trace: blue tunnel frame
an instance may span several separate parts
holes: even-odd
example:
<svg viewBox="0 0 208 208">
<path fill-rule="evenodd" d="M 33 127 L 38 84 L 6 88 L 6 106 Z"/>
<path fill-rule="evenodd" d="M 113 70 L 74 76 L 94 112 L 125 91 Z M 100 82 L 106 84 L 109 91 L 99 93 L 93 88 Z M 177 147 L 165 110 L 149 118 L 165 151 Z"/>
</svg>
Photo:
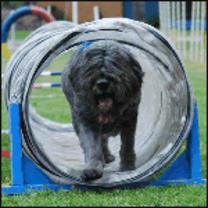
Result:
<svg viewBox="0 0 208 208">
<path fill-rule="evenodd" d="M 11 152 L 12 157 L 11 162 L 11 166 L 12 186 L 5 186 L 1 187 L 2 194 L 21 194 L 29 192 L 33 190 L 37 190 L 42 191 L 48 189 L 55 191 L 60 189 L 71 190 L 75 188 L 82 190 L 96 189 L 96 187 L 92 187 L 83 185 L 76 185 L 70 184 L 66 185 L 62 184 L 56 184 L 26 156 L 22 153 L 21 130 L 21 123 L 20 104 L 16 103 L 11 103 L 9 107 L 10 126 Z M 187 139 L 187 144 L 186 148 L 178 157 L 165 171 L 157 180 L 152 180 L 144 182 L 134 182 L 127 184 L 123 186 L 118 186 L 121 188 L 136 188 L 148 186 L 157 186 L 180 185 L 206 185 L 207 181 L 202 178 L 201 162 L 200 145 L 200 139 L 198 121 L 198 110 L 197 103 L 195 100 L 194 111 L 194 118 L 189 136 Z"/>
</svg>

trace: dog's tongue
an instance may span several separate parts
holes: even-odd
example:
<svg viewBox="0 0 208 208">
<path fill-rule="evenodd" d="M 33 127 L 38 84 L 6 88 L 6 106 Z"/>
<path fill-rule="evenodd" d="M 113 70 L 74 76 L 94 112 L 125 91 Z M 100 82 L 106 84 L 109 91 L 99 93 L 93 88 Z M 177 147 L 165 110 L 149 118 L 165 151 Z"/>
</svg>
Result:
<svg viewBox="0 0 208 208">
<path fill-rule="evenodd" d="M 113 102 L 111 98 L 105 98 L 107 99 L 100 100 L 99 102 L 99 106 L 101 109 L 105 108 L 103 109 L 108 109 L 112 107 Z"/>
<path fill-rule="evenodd" d="M 106 115 L 101 115 L 98 117 L 99 123 L 103 124 L 107 124 L 113 121 L 112 117 L 110 116 L 106 116 L 108 115 L 104 116 Z"/>
<path fill-rule="evenodd" d="M 113 103 L 113 100 L 110 98 L 104 98 L 106 99 L 99 100 L 99 107 L 102 112 L 106 112 L 103 114 L 101 114 L 98 118 L 99 122 L 102 124 L 107 124 L 111 122 L 112 122 L 112 117 L 109 115 L 105 113 L 108 112 L 108 110 L 112 107 Z"/>
</svg>

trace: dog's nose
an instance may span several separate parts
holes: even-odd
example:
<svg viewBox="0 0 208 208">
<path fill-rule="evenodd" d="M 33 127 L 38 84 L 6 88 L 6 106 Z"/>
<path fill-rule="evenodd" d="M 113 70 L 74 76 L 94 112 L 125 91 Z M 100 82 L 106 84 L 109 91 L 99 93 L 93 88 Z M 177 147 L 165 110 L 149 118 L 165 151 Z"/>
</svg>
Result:
<svg viewBox="0 0 208 208">
<path fill-rule="evenodd" d="M 105 79 L 99 79 L 96 83 L 97 87 L 101 90 L 107 90 L 109 86 L 109 81 Z"/>
</svg>

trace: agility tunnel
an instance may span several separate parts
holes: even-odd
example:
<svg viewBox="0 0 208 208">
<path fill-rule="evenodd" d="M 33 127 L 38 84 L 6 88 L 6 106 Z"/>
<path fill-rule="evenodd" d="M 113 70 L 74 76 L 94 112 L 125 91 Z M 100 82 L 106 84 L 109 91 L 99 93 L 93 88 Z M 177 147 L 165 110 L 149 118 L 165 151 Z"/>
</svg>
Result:
<svg viewBox="0 0 208 208">
<path fill-rule="evenodd" d="M 2 24 L 2 29 L 1 33 L 2 35 L 1 39 L 3 56 L 8 60 L 10 57 L 11 56 L 8 48 L 6 43 L 8 38 L 9 31 L 11 27 L 11 26 L 17 19 L 26 15 L 35 15 L 40 17 L 46 21 L 46 22 L 50 22 L 55 20 L 54 17 L 45 10 L 43 8 L 36 6 L 24 6 L 15 10 L 14 12 L 7 16 Z"/>
<path fill-rule="evenodd" d="M 4 95 L 7 108 L 11 112 L 11 105 L 15 105 L 19 106 L 20 118 L 20 132 L 24 155 L 31 160 L 54 182 L 58 184 L 66 184 L 83 185 L 89 187 L 114 187 L 126 185 L 133 183 L 149 181 L 163 168 L 170 163 L 179 150 L 183 143 L 188 137 L 192 126 L 194 110 L 194 99 L 191 87 L 189 82 L 182 62 L 173 46 L 167 38 L 156 29 L 144 23 L 122 18 L 106 18 L 104 19 L 78 25 L 74 25 L 70 22 L 58 21 L 47 24 L 34 31 L 17 50 L 13 55 L 9 62 L 5 71 L 4 82 Z M 71 124 L 63 124 L 52 121 L 43 117 L 36 113 L 35 109 L 29 104 L 32 87 L 35 81 L 44 70 L 49 66 L 51 62 L 61 54 L 78 50 L 87 41 L 93 42 L 109 40 L 115 41 L 129 49 L 139 62 L 145 74 L 142 90 L 142 95 L 137 124 L 136 134 L 135 151 L 137 156 L 136 163 L 136 169 L 131 171 L 119 171 L 119 162 L 120 136 L 110 138 L 109 145 L 111 151 L 116 157 L 115 161 L 107 165 L 104 170 L 104 174 L 102 178 L 88 182 L 84 182 L 79 178 L 84 167 L 84 156 L 79 144 L 79 141 Z"/>
</svg>

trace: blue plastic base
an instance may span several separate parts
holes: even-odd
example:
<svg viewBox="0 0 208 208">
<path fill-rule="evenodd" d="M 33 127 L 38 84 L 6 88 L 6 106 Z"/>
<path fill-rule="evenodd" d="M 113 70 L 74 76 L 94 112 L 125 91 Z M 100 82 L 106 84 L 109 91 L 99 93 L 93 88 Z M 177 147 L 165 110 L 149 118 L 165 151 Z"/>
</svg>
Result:
<svg viewBox="0 0 208 208">
<path fill-rule="evenodd" d="M 40 190 L 49 189 L 55 191 L 60 189 L 69 190 L 76 188 L 83 190 L 94 189 L 96 187 L 84 186 L 62 185 L 56 184 L 41 170 L 28 158 L 22 154 L 21 138 L 20 129 L 20 105 L 16 104 L 10 104 L 10 121 L 11 135 L 10 133 L 11 141 L 11 155 L 12 183 L 13 185 L 9 187 L 2 187 L 2 194 L 20 194 L 29 192 L 33 190 Z M 157 186 L 180 185 L 204 185 L 208 182 L 202 178 L 201 169 L 200 142 L 198 122 L 198 114 L 197 105 L 195 102 L 194 114 L 194 118 L 191 131 L 189 136 L 187 139 L 187 145 L 186 149 L 164 172 L 158 179 L 154 181 L 142 182 L 135 182 L 121 187 L 129 188 L 133 188 L 149 186 Z"/>
</svg>

